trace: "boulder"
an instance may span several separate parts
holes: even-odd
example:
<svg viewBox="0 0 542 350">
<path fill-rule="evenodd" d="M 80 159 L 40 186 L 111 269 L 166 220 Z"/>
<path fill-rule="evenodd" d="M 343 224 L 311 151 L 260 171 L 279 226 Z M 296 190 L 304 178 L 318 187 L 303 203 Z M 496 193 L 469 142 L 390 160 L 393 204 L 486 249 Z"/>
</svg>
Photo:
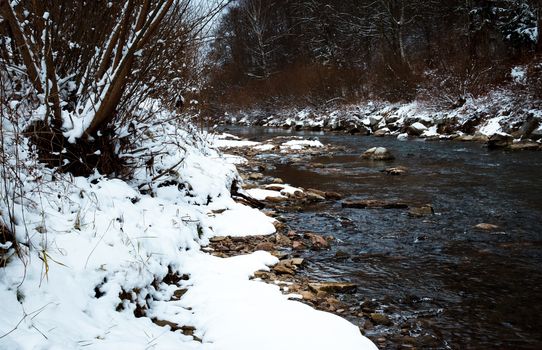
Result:
<svg viewBox="0 0 542 350">
<path fill-rule="evenodd" d="M 374 132 L 374 136 L 378 137 L 382 137 L 390 133 L 390 129 L 386 127 L 387 128 L 381 128 Z"/>
<path fill-rule="evenodd" d="M 325 198 L 327 199 L 331 199 L 338 200 L 342 199 L 343 196 L 339 193 L 335 192 L 325 192 Z"/>
<path fill-rule="evenodd" d="M 434 214 L 434 210 L 432 206 L 433 205 L 428 204 L 427 205 L 423 205 L 425 206 L 411 208 L 409 211 L 409 215 L 411 216 L 418 217 L 426 216 Z"/>
<path fill-rule="evenodd" d="M 252 173 L 248 175 L 248 179 L 251 180 L 259 180 L 263 179 L 264 175 L 261 173 Z"/>
<path fill-rule="evenodd" d="M 362 158 L 367 159 L 382 161 L 392 160 L 395 158 L 394 157 L 389 150 L 383 147 L 374 147 L 369 149 L 362 154 Z"/>
<path fill-rule="evenodd" d="M 370 116 L 369 117 L 369 124 L 370 126 L 374 126 L 378 125 L 383 118 L 383 116 L 379 115 L 372 115 Z"/>
<path fill-rule="evenodd" d="M 427 127 L 421 123 L 420 122 L 416 122 L 412 124 L 407 128 L 407 133 L 410 135 L 415 136 L 419 136 L 423 134 L 423 132 L 427 130 Z"/>
<path fill-rule="evenodd" d="M 491 136 L 487 142 L 487 145 L 488 149 L 500 149 L 509 147 L 512 143 L 513 142 L 513 138 L 511 135 L 499 133 Z"/>
<path fill-rule="evenodd" d="M 539 126 L 540 124 L 539 120 L 530 115 L 527 118 L 520 128 L 516 131 L 512 133 L 512 136 L 517 139 L 518 138 L 526 138 L 530 136 Z"/>
<path fill-rule="evenodd" d="M 538 143 L 534 142 L 517 142 L 519 143 L 514 143 L 509 146 L 508 149 L 515 151 L 526 150 L 537 150 L 541 147 Z"/>
</svg>

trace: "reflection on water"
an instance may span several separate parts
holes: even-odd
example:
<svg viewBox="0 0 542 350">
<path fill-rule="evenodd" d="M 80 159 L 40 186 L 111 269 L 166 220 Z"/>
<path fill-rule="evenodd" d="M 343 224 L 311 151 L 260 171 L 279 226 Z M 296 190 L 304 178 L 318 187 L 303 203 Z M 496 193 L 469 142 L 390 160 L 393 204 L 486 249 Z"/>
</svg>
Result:
<svg viewBox="0 0 542 350">
<path fill-rule="evenodd" d="M 399 210 L 365 210 L 341 208 L 340 203 L 321 205 L 298 212 L 286 214 L 293 229 L 334 235 L 338 241 L 331 250 L 311 256 L 307 273 L 318 278 L 353 281 L 358 285 L 358 291 L 351 303 L 373 298 L 388 311 L 398 327 L 415 319 L 418 328 L 416 336 L 429 335 L 438 341 L 438 348 L 542 348 L 542 152 L 490 152 L 477 143 L 397 141 L 393 138 L 380 138 L 301 132 L 295 135 L 318 138 L 323 142 L 344 146 L 347 150 L 339 154 L 311 160 L 324 166 L 289 164 L 275 159 L 272 174 L 295 186 L 341 192 L 346 198 L 395 199 L 416 204 L 432 203 L 436 214 L 430 217 L 414 218 Z M 372 162 L 358 158 L 363 151 L 374 146 L 388 147 L 397 158 L 389 163 Z M 259 140 L 284 134 L 284 130 L 234 128 L 233 134 Z M 405 176 L 387 176 L 381 172 L 386 166 L 407 166 L 410 172 Z M 473 226 L 481 222 L 499 225 L 498 232 L 489 233 L 476 230 Z M 394 331 L 378 328 L 368 331 L 370 337 Z"/>
</svg>

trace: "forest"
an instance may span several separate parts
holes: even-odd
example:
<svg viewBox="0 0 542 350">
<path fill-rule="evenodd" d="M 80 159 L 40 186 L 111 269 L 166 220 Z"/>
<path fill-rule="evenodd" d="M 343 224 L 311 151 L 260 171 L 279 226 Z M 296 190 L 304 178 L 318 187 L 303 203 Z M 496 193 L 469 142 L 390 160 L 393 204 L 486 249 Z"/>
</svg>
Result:
<svg viewBox="0 0 542 350">
<path fill-rule="evenodd" d="M 541 43 L 538 39 L 541 5 L 538 0 L 518 0 L 474 1 L 360 0 L 350 1 L 290 0 L 276 1 L 242 0 L 235 3 L 221 19 L 216 30 L 216 39 L 211 45 L 207 91 L 211 113 L 228 109 L 258 107 L 271 109 L 284 105 L 300 107 L 304 105 L 321 106 L 329 102 L 351 103 L 372 99 L 380 99 L 393 102 L 417 99 L 438 101 L 442 106 L 457 105 L 469 95 L 478 96 L 510 82 L 510 69 L 515 65 L 533 63 L 528 66 L 532 72 L 523 90 L 539 99 L 542 90 L 540 68 Z"/>
</svg>

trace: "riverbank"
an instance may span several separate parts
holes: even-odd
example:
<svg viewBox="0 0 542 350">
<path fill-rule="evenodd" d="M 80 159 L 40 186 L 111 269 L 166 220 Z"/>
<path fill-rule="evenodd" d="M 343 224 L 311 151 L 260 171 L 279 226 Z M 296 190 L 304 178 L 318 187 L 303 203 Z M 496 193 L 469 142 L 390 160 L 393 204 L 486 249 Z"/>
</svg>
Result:
<svg viewBox="0 0 542 350">
<path fill-rule="evenodd" d="M 220 123 L 227 125 L 274 127 L 286 129 L 334 132 L 352 134 L 396 137 L 400 139 L 421 138 L 428 140 L 453 140 L 486 143 L 489 147 L 513 150 L 540 150 L 542 139 L 542 102 L 520 99 L 516 95 L 506 91 L 497 91 L 482 97 L 462 100 L 452 107 L 438 108 L 430 103 L 418 101 L 407 103 L 390 103 L 383 101 L 371 101 L 358 104 L 335 107 L 291 109 L 279 109 L 269 112 L 257 109 L 226 114 L 219 119 Z"/>
<path fill-rule="evenodd" d="M 0 188 L 2 220 L 8 224 L 0 226 L 0 298 L 3 302 L 0 317 L 0 349 L 54 348 L 59 349 L 226 349 L 326 349 L 337 347 L 344 349 L 375 349 L 374 345 L 360 333 L 359 328 L 341 317 L 316 310 L 282 293 L 279 286 L 254 280 L 256 271 L 267 271 L 279 262 L 278 258 L 261 249 L 230 257 L 215 257 L 202 249 L 218 236 L 273 235 L 276 231 L 276 220 L 249 206 L 236 202 L 232 197 L 241 181 L 236 169 L 192 127 L 181 128 L 169 112 L 154 114 L 154 124 L 136 126 L 144 129 L 134 149 L 120 155 L 134 160 L 133 175 L 128 178 L 109 178 L 96 173 L 89 177 L 77 177 L 57 172 L 38 162 L 23 138 L 9 132 L 4 133 L 7 162 L 2 165 L 5 172 L 15 169 L 21 181 L 11 181 L 4 176 Z"/>
</svg>

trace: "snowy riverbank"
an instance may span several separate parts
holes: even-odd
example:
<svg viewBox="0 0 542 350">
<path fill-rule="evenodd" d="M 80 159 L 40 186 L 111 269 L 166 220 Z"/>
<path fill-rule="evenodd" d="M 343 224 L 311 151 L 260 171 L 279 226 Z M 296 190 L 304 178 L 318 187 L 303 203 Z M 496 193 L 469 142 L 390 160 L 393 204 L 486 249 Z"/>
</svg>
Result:
<svg viewBox="0 0 542 350">
<path fill-rule="evenodd" d="M 164 121 L 148 129 L 143 148 L 156 154 L 153 164 L 141 165 L 130 180 L 110 179 L 97 174 L 88 178 L 59 174 L 34 162 L 27 146 L 17 150 L 12 140 L 13 151 L 33 166 L 22 171 L 23 187 L 18 189 L 4 182 L 2 196 L 14 199 L 12 211 L 2 206 L 2 216 L 5 223 L 11 211 L 15 224 L 15 234 L 20 244 L 22 258 L 16 257 L 12 242 L 5 240 L 1 244 L 0 293 L 3 308 L 0 317 L 0 349 L 7 349 L 174 349 L 328 349 L 334 347 L 345 349 L 374 349 L 374 345 L 362 335 L 356 326 L 335 315 L 315 310 L 282 294 L 279 286 L 250 279 L 256 270 L 267 270 L 279 260 L 265 251 L 228 258 L 215 257 L 201 250 L 215 236 L 267 235 L 275 232 L 274 220 L 257 210 L 235 202 L 230 195 L 232 185 L 241 180 L 234 166 L 192 130 L 188 132 Z"/>
<path fill-rule="evenodd" d="M 393 136 L 402 139 L 410 137 L 415 138 L 424 138 L 429 140 L 448 139 L 467 141 L 489 142 L 493 136 L 499 139 L 500 145 L 513 149 L 533 149 L 540 148 L 542 137 L 542 106 L 539 100 L 526 103 L 510 92 L 498 91 L 484 97 L 467 99 L 459 106 L 447 109 L 439 109 L 428 103 L 417 102 L 403 103 L 391 103 L 380 101 L 372 101 L 361 104 L 325 108 L 281 109 L 268 113 L 261 110 L 242 111 L 232 114 L 227 114 L 220 119 L 222 123 L 239 125 L 290 128 L 298 130 L 328 131 L 377 136 Z M 506 142 L 500 142 L 504 137 Z"/>
</svg>

